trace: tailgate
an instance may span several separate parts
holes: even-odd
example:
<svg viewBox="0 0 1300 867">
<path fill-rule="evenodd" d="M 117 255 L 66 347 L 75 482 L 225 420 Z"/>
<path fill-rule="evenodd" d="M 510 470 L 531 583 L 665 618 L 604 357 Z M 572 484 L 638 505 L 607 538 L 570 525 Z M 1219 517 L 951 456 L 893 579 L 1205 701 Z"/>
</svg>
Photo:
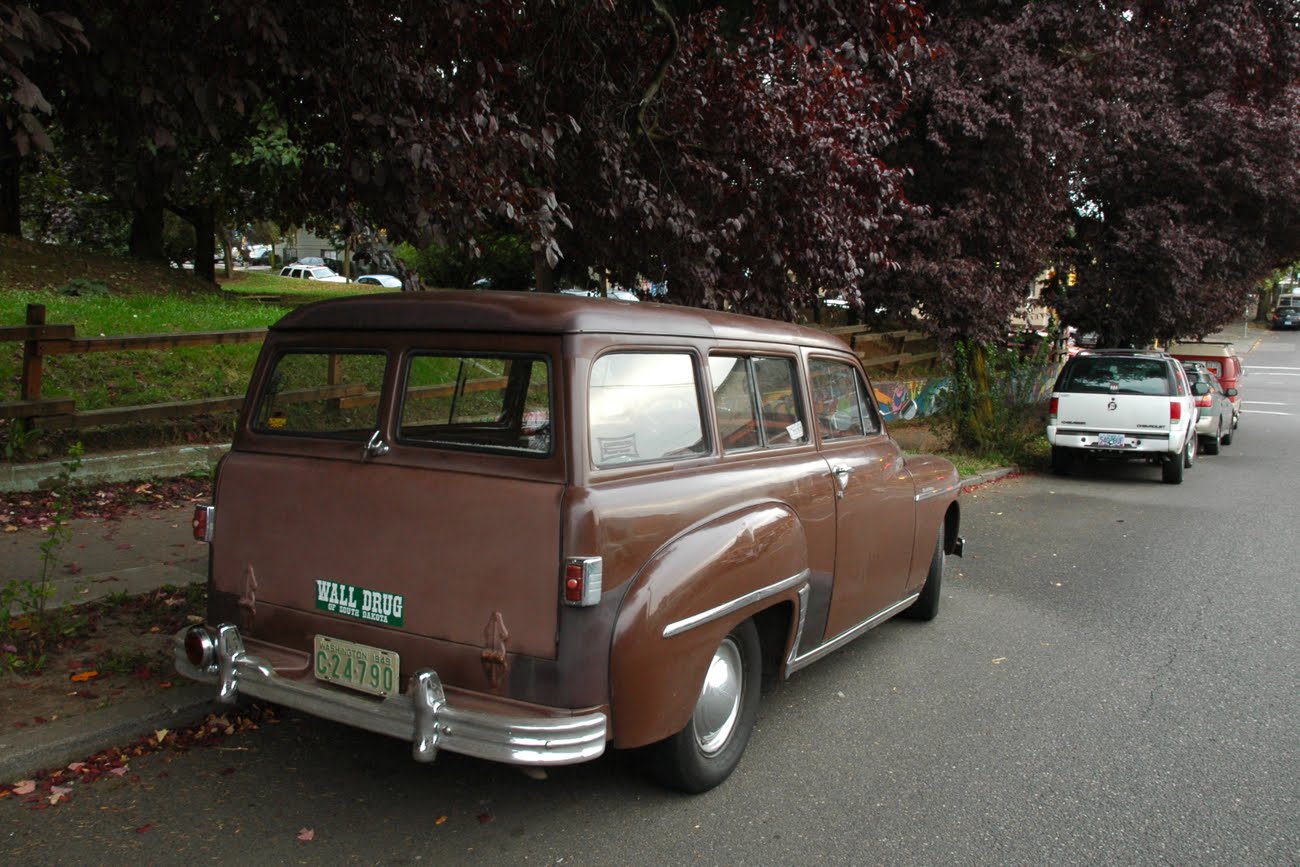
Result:
<svg viewBox="0 0 1300 867">
<path fill-rule="evenodd" d="M 561 484 L 488 476 L 452 470 L 232 452 L 222 465 L 216 499 L 217 510 L 212 551 L 214 588 L 238 594 L 250 566 L 256 579 L 256 602 L 309 612 L 322 618 L 321 632 L 329 630 L 328 622 L 381 624 L 418 636 L 481 647 L 485 628 L 498 612 L 509 632 L 509 651 L 549 659 L 556 655 Z"/>
<path fill-rule="evenodd" d="M 1101 431 L 1132 433 L 1169 433 L 1171 397 L 1150 395 L 1075 393 L 1064 392 L 1054 395 L 1058 398 L 1057 419 L 1058 430 Z"/>
</svg>

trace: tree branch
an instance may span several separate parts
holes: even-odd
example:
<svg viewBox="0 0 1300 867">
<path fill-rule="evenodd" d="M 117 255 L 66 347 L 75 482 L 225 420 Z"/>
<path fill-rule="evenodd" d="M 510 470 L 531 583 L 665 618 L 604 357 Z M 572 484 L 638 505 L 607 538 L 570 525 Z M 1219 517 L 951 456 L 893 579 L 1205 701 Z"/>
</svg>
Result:
<svg viewBox="0 0 1300 867">
<path fill-rule="evenodd" d="M 668 31 L 670 42 L 668 49 L 660 60 L 654 75 L 644 91 L 638 107 L 637 116 L 638 126 L 647 138 L 653 138 L 646 124 L 646 114 L 650 104 L 657 94 L 666 76 L 667 69 L 678 54 L 680 43 L 679 35 L 674 18 L 661 0 L 649 0 L 654 13 L 664 24 Z"/>
</svg>

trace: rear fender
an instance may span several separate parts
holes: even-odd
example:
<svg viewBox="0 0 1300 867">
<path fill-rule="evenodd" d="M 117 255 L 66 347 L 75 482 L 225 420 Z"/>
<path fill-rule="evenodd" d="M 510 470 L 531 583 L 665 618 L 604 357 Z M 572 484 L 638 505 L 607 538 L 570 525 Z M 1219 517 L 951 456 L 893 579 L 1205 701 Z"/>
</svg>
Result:
<svg viewBox="0 0 1300 867">
<path fill-rule="evenodd" d="M 731 628 L 763 610 L 786 601 L 797 606 L 797 590 L 807 581 L 808 547 L 801 523 L 786 505 L 771 502 L 752 505 L 693 527 L 661 548 L 638 574 L 623 601 L 614 632 L 611 667 L 612 734 L 616 747 L 635 747 L 659 741 L 682 729 L 690 718 L 713 653 Z M 783 659 L 792 636 L 785 634 Z"/>
</svg>

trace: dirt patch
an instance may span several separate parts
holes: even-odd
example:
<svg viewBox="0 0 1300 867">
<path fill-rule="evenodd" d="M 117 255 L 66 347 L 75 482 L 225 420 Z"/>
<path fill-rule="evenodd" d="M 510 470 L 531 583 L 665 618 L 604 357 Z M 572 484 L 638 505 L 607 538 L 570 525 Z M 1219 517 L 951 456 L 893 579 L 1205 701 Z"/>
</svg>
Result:
<svg viewBox="0 0 1300 867">
<path fill-rule="evenodd" d="M 180 588 L 165 588 L 128 599 L 111 598 L 56 612 L 51 621 L 55 638 L 46 641 L 41 654 L 34 654 L 30 629 L 36 624 L 16 618 L 14 634 L 23 645 L 8 644 L 0 652 L 5 664 L 0 673 L 0 730 L 37 726 L 156 694 L 179 683 L 173 667 L 172 636 L 186 624 L 201 621 L 206 605 L 204 586 L 198 583 Z"/>
</svg>

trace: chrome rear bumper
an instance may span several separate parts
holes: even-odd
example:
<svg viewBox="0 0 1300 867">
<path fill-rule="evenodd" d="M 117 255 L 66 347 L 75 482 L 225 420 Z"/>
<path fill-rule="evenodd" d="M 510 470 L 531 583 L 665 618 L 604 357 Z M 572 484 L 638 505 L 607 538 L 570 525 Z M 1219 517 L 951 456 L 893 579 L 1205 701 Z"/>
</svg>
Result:
<svg viewBox="0 0 1300 867">
<path fill-rule="evenodd" d="M 278 674 L 269 662 L 247 652 L 237 627 L 225 623 L 216 630 L 213 660 L 202 668 L 191 665 L 185 650 L 185 636 L 193 629 L 212 631 L 203 626 L 189 627 L 176 635 L 174 651 L 177 672 L 197 681 L 217 685 L 219 700 L 233 704 L 240 694 L 265 700 L 358 728 L 412 742 L 415 761 L 431 762 L 440 748 L 483 759 L 516 764 L 541 766 L 573 764 L 601 756 L 606 744 L 607 717 L 599 712 L 563 717 L 510 716 L 460 709 L 448 704 L 439 676 L 431 669 L 421 669 L 412 675 L 408 692 L 377 700 L 312 681 L 291 679 Z"/>
</svg>

